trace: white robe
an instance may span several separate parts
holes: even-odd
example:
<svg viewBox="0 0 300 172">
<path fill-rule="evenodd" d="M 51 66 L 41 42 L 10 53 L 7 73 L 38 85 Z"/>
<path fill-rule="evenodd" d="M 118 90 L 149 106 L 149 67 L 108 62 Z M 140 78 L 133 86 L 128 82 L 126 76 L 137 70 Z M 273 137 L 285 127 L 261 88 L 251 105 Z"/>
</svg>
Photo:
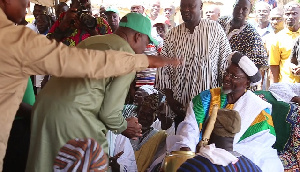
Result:
<svg viewBox="0 0 300 172">
<path fill-rule="evenodd" d="M 292 103 L 291 100 L 292 98 L 296 96 L 300 96 L 300 83 L 285 83 L 281 82 L 283 83 L 274 83 L 270 86 L 269 90 L 273 96 L 278 100 L 276 101 L 283 101 L 288 103 Z"/>
<path fill-rule="evenodd" d="M 137 172 L 137 168 L 135 156 L 132 146 L 129 139 L 121 134 L 116 135 L 110 131 L 109 130 L 107 134 L 107 138 L 109 145 L 109 152 L 110 156 L 114 156 L 120 152 L 123 151 L 125 152 L 117 159 L 117 161 L 120 166 L 120 172 L 124 172 L 128 171 L 133 172 Z"/>
<path fill-rule="evenodd" d="M 175 123 L 173 122 L 171 127 L 166 130 L 165 130 L 168 136 L 175 135 Z M 157 120 L 150 126 L 157 130 L 161 131 L 162 130 L 161 125 L 161 120 L 160 122 L 158 118 Z"/>
<path fill-rule="evenodd" d="M 233 150 L 238 152 L 242 154 L 248 158 L 254 163 L 261 168 L 262 172 L 282 172 L 284 169 L 275 149 L 272 148 L 272 145 L 276 142 L 276 137 L 267 130 L 262 131 L 251 136 L 245 139 L 240 142 L 238 142 L 242 136 L 254 120 L 263 110 L 267 108 L 271 110 L 272 106 L 268 103 L 264 101 L 249 90 L 234 104 L 234 110 L 238 111 L 241 117 L 241 131 L 235 135 L 234 141 Z M 179 124 L 176 135 L 167 137 L 167 152 L 178 151 L 182 147 L 188 147 L 195 152 L 196 146 L 199 141 L 199 137 L 200 133 L 193 109 L 193 104 L 194 103 L 190 102 L 185 119 L 184 121 Z"/>
</svg>

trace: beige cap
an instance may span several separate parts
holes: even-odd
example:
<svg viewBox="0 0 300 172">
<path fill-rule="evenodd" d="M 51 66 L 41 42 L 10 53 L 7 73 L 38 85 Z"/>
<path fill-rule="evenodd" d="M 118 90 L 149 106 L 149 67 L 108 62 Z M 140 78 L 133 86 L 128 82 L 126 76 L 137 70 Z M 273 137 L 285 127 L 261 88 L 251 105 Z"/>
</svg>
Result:
<svg viewBox="0 0 300 172">
<path fill-rule="evenodd" d="M 234 137 L 236 133 L 237 133 L 240 131 L 241 127 L 241 120 L 240 116 L 238 112 L 234 110 L 223 109 L 219 109 L 213 131 L 213 133 L 219 136 L 226 137 Z"/>
</svg>

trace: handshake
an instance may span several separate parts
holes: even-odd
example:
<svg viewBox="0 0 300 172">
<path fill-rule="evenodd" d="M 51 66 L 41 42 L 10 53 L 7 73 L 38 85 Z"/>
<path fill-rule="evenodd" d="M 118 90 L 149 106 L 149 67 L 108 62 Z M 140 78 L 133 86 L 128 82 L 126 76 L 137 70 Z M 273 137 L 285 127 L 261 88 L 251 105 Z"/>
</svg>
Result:
<svg viewBox="0 0 300 172">
<path fill-rule="evenodd" d="M 291 62 L 290 69 L 291 73 L 295 76 L 300 76 L 300 66 L 296 65 L 292 63 Z"/>
</svg>

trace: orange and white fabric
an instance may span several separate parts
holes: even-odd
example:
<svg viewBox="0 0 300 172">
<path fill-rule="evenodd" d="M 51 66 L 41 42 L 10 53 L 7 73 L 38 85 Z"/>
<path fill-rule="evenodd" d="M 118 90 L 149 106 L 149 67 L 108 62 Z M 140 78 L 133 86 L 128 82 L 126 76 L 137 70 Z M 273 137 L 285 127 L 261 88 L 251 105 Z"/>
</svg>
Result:
<svg viewBox="0 0 300 172">
<path fill-rule="evenodd" d="M 107 161 L 108 159 L 102 148 L 100 146 L 95 140 L 90 138 L 86 139 L 77 139 L 79 138 L 68 141 L 61 149 L 55 159 L 53 168 L 54 172 L 75 171 L 86 171 L 103 172 L 107 171 L 108 166 Z"/>
</svg>

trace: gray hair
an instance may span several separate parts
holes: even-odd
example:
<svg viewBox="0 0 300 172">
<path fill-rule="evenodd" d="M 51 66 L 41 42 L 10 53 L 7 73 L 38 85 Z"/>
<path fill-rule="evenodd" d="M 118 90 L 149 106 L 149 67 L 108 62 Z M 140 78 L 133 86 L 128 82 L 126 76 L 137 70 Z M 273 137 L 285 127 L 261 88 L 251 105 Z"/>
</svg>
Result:
<svg viewBox="0 0 300 172">
<path fill-rule="evenodd" d="M 290 7 L 300 8 L 300 4 L 299 3 L 295 1 L 292 1 L 290 2 L 285 5 L 284 6 L 284 11 Z"/>
<path fill-rule="evenodd" d="M 272 8 L 271 9 L 271 4 L 270 6 L 267 2 L 261 1 L 257 2 L 255 5 L 255 10 L 257 6 L 263 6 L 267 7 L 270 12 Z"/>
</svg>

